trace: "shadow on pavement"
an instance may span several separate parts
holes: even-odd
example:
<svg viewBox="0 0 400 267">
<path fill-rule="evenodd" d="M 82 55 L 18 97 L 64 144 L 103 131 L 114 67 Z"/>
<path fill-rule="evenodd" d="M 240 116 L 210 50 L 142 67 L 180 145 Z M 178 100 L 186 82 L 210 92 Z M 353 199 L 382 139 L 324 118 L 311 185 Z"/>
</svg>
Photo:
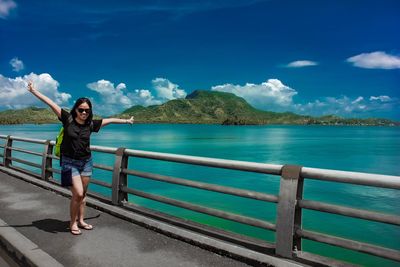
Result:
<svg viewBox="0 0 400 267">
<path fill-rule="evenodd" d="M 11 227 L 15 228 L 28 227 L 35 227 L 40 230 L 51 233 L 69 232 L 69 220 L 65 221 L 63 221 L 56 219 L 45 219 L 41 220 L 33 221 L 32 224 L 18 225 L 14 225 L 0 226 L 3 227 Z M 88 217 L 84 220 L 89 220 L 94 219 L 100 217 L 100 214 L 97 215 L 92 217 Z"/>
</svg>

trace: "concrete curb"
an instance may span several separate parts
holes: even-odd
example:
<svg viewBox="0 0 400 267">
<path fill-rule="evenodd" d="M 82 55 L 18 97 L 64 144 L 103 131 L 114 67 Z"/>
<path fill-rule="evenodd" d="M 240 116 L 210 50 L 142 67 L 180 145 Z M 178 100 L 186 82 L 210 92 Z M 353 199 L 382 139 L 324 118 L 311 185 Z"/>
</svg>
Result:
<svg viewBox="0 0 400 267">
<path fill-rule="evenodd" d="M 134 213 L 120 207 L 107 204 L 90 197 L 87 197 L 87 205 L 121 218 L 159 232 L 171 237 L 181 240 L 217 253 L 226 256 L 236 259 L 255 266 L 280 266 L 284 267 L 293 266 L 310 266 L 308 265 L 281 258 L 276 257 L 250 250 L 241 246 L 223 241 L 185 229 L 184 229 L 159 221 Z M 33 184 L 58 193 L 65 196 L 69 196 L 71 195 L 70 191 L 57 185 L 49 183 L 11 169 L 0 166 L 0 171 L 16 177 Z"/>
<path fill-rule="evenodd" d="M 5 248 L 6 252 L 11 255 L 11 256 L 16 262 L 22 266 L 43 267 L 53 267 L 64 266 L 48 254 L 42 250 L 35 244 L 30 240 L 11 227 L 5 222 L 0 219 L 0 245 Z"/>
</svg>

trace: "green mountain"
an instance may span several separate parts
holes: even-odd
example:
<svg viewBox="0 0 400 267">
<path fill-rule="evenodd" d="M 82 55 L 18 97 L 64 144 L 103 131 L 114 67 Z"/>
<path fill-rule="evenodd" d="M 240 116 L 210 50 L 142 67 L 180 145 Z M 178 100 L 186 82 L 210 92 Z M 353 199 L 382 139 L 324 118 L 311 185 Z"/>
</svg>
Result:
<svg viewBox="0 0 400 267">
<path fill-rule="evenodd" d="M 55 123 L 59 122 L 57 117 L 52 110 L 45 108 L 29 107 L 24 109 L 14 110 L 8 110 L 0 112 L 0 124 L 27 124 L 31 123 L 38 124 L 51 123 Z"/>
<path fill-rule="evenodd" d="M 161 105 L 149 106 L 150 107 L 134 106 L 117 115 L 126 118 L 130 116 L 134 116 L 137 123 L 193 123 L 235 125 L 281 124 L 296 124 L 300 125 L 311 124 L 334 125 L 399 125 L 399 123 L 384 119 L 347 119 L 334 116 L 315 117 L 298 115 L 290 112 L 280 113 L 259 110 L 254 108 L 242 98 L 230 93 L 205 91 L 197 90 L 183 99 L 177 99 L 169 101 Z"/>
<path fill-rule="evenodd" d="M 252 124 L 290 123 L 300 124 L 304 124 L 307 117 L 302 116 L 291 113 L 279 113 L 257 110 L 249 104 L 242 98 L 230 93 L 220 92 L 203 91 L 197 90 L 183 99 L 177 99 L 169 101 L 161 105 L 150 106 L 146 108 L 139 106 L 132 107 L 126 110 L 119 115 L 124 117 L 135 116 L 135 121 L 140 122 L 149 122 L 154 123 L 158 122 L 165 123 L 198 123 L 247 125 Z"/>
<path fill-rule="evenodd" d="M 119 114 L 114 115 L 115 117 L 128 118 L 134 115 L 136 123 L 181 123 L 204 124 L 245 125 L 274 124 L 291 124 L 304 125 L 309 124 L 332 125 L 371 125 L 400 126 L 400 122 L 395 122 L 385 119 L 378 119 L 374 118 L 368 119 L 347 119 L 331 115 L 320 117 L 303 116 L 288 112 L 284 113 L 279 113 L 255 109 L 242 98 L 230 93 L 197 90 L 183 99 L 177 99 L 169 101 L 161 105 L 156 105 L 147 107 L 139 106 L 134 106 Z M 59 121 L 55 115 L 50 109 L 31 107 L 18 110 L 9 110 L 0 112 L 0 124 L 46 123 L 58 123 Z"/>
</svg>

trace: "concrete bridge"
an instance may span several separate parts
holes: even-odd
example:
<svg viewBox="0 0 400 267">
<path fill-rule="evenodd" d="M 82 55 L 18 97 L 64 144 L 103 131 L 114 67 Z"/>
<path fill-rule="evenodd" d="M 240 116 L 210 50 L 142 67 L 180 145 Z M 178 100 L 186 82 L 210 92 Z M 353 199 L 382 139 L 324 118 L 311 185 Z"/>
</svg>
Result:
<svg viewBox="0 0 400 267">
<path fill-rule="evenodd" d="M 94 230 L 85 232 L 80 236 L 72 236 L 68 231 L 70 191 L 60 186 L 58 181 L 53 178 L 53 174 L 59 172 L 53 165 L 53 160 L 59 159 L 52 154 L 54 141 L 31 139 L 0 135 L 0 139 L 4 139 L 3 162 L 0 166 L 0 245 L 18 265 L 29 266 L 248 266 L 350 266 L 350 264 L 302 251 L 301 246 L 302 238 L 329 244 L 400 262 L 400 252 L 392 249 L 310 231 L 302 228 L 301 209 L 309 209 L 400 226 L 400 216 L 380 213 L 302 199 L 303 179 L 315 179 L 395 189 L 400 189 L 400 177 L 383 175 L 335 171 L 285 165 L 275 165 L 177 155 L 116 148 L 93 146 L 92 151 L 116 155 L 113 167 L 95 163 L 94 167 L 112 172 L 112 184 L 92 179 L 93 183 L 110 188 L 113 196 L 107 199 L 90 192 L 88 200 L 87 220 L 96 226 Z M 251 191 L 236 189 L 128 169 L 128 157 L 136 157 L 212 167 L 270 174 L 280 176 L 280 191 L 278 196 Z M 277 204 L 277 223 L 273 223 L 155 195 L 129 188 L 127 181 L 129 175 L 234 195 Z M 270 243 L 217 229 L 134 205 L 127 200 L 129 193 L 161 202 L 276 232 L 276 243 Z M 37 152 L 13 146 L 13 141 L 42 144 L 44 150 Z M 40 164 L 13 156 L 12 150 L 42 158 Z M 38 172 L 15 166 L 15 161 L 40 170 Z"/>
</svg>

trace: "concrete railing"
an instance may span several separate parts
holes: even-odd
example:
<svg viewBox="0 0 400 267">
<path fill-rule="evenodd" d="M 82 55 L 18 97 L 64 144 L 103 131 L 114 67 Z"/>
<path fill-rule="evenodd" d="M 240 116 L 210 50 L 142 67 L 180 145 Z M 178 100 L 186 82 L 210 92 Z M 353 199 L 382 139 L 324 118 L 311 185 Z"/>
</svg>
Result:
<svg viewBox="0 0 400 267">
<path fill-rule="evenodd" d="M 380 257 L 400 262 L 400 251 L 357 241 L 319 233 L 303 229 L 302 224 L 302 209 L 313 210 L 371 221 L 400 226 L 400 216 L 375 212 L 303 199 L 303 185 L 305 179 L 315 179 L 325 181 L 330 181 L 400 190 L 400 177 L 385 175 L 320 169 L 289 165 L 279 165 L 258 163 L 181 155 L 99 146 L 91 146 L 91 150 L 100 153 L 114 154 L 115 158 L 113 166 L 94 164 L 94 168 L 100 169 L 112 172 L 112 184 L 92 178 L 91 183 L 110 188 L 112 192 L 110 202 L 115 205 L 124 207 L 129 205 L 128 198 L 130 194 L 198 212 L 276 232 L 276 243 L 267 243 L 273 248 L 273 252 L 278 256 L 295 260 L 305 256 L 310 257 L 310 253 L 302 253 L 302 240 L 306 239 L 369 254 Z M 128 169 L 128 161 L 130 157 L 140 158 L 234 170 L 280 176 L 280 184 L 279 195 L 272 195 L 254 191 L 246 190 L 211 184 L 135 170 Z M 148 179 L 237 196 L 266 202 L 277 203 L 277 218 L 275 223 L 236 214 L 158 195 L 152 194 L 128 187 L 128 179 L 130 175 Z M 0 139 L 5 139 L 5 144 L 0 146 L 5 149 L 2 155 L 4 167 L 26 172 L 40 179 L 54 183 L 58 183 L 53 179 L 53 173 L 60 173 L 60 169 L 54 169 L 53 160 L 60 160 L 52 154 L 55 141 L 33 139 L 10 136 L 0 135 Z M 13 146 L 13 141 L 41 144 L 45 147 L 42 152 L 31 151 Z M 43 163 L 39 164 L 14 157 L 11 151 L 15 151 L 41 157 Z M 20 167 L 13 166 L 13 161 L 40 169 L 40 175 Z M 326 258 L 323 263 L 327 263 Z"/>
</svg>

